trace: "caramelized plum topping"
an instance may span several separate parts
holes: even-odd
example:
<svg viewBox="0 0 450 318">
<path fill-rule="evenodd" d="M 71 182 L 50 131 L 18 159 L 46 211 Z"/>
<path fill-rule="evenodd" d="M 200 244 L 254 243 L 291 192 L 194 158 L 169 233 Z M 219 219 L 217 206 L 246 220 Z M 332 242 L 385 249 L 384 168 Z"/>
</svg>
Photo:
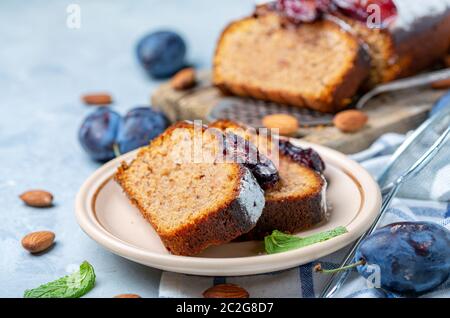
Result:
<svg viewBox="0 0 450 318">
<path fill-rule="evenodd" d="M 279 143 L 279 149 L 281 153 L 289 157 L 293 160 L 298 163 L 306 166 L 320 173 L 322 173 L 325 169 L 325 164 L 318 153 L 314 150 L 310 148 L 304 149 L 300 147 L 293 145 L 290 141 L 280 140 Z"/>
<path fill-rule="evenodd" d="M 380 13 L 379 20 L 375 22 L 382 27 L 386 26 L 396 18 L 397 14 L 397 8 L 393 0 L 333 0 L 334 4 L 338 7 L 338 10 L 347 16 L 362 22 L 368 22 L 369 17 L 373 14 Z"/>
<path fill-rule="evenodd" d="M 313 22 L 319 19 L 326 13 L 339 12 L 353 19 L 364 22 L 371 22 L 380 27 L 386 27 L 397 15 L 397 8 L 393 0 L 277 0 L 275 8 L 286 16 L 290 20 L 295 23 L 309 22 Z M 368 21 L 372 14 L 376 14 L 379 11 L 379 18 L 372 21 Z"/>
<path fill-rule="evenodd" d="M 305 22 L 312 22 L 320 18 L 322 14 L 330 8 L 332 3 L 331 0 L 277 0 L 277 9 L 285 14 L 287 18 L 291 20 L 296 23 Z"/>
<path fill-rule="evenodd" d="M 278 183 L 279 179 L 279 174 L 277 168 L 270 159 L 260 152 L 254 144 L 247 140 L 233 133 L 227 132 L 225 138 L 225 144 L 224 153 L 227 159 L 235 162 L 241 163 L 251 171 L 261 188 L 265 190 L 270 189 Z"/>
</svg>

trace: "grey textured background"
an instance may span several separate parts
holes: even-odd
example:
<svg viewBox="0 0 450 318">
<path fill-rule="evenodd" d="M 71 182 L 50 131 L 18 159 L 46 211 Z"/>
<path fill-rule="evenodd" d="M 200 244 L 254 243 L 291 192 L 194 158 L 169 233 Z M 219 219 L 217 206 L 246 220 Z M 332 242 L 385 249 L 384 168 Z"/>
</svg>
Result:
<svg viewBox="0 0 450 318">
<path fill-rule="evenodd" d="M 102 248 L 84 234 L 77 224 L 74 215 L 74 199 L 80 185 L 99 165 L 91 161 L 80 148 L 76 136 L 81 121 L 91 110 L 79 101 L 80 94 L 90 91 L 106 90 L 112 93 L 116 102 L 113 107 L 121 113 L 134 106 L 148 104 L 151 92 L 159 83 L 148 79 L 138 66 L 134 54 L 134 46 L 139 37 L 152 30 L 170 28 L 179 31 L 189 43 L 189 60 L 202 68 L 209 67 L 217 36 L 229 20 L 247 14 L 253 6 L 254 0 L 232 0 L 220 1 L 202 0 L 116 1 L 85 0 L 81 1 L 3 0 L 0 4 L 0 111 L 0 297 L 22 297 L 23 291 L 62 276 L 75 269 L 84 260 L 88 260 L 95 268 L 97 275 L 97 285 L 88 297 L 110 297 L 120 293 L 137 293 L 145 297 L 157 296 L 160 272 L 115 256 Z M 29 232 L 44 229 L 55 231 L 57 243 L 50 252 L 38 256 L 29 255 L 20 245 L 21 238 Z M 44 188 L 54 193 L 56 206 L 50 209 L 36 209 L 25 207 L 17 196 L 29 188 Z M 81 6 L 81 29 L 66 28 L 66 8 L 71 2 Z"/>
</svg>

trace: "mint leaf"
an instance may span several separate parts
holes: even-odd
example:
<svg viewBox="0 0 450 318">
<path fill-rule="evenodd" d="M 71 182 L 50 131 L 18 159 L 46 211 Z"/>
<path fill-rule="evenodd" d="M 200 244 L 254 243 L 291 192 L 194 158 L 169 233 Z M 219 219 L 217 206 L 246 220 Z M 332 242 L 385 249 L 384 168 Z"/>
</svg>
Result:
<svg viewBox="0 0 450 318">
<path fill-rule="evenodd" d="M 298 237 L 294 235 L 286 234 L 282 232 L 276 230 L 270 235 L 265 237 L 264 241 L 265 245 L 265 249 L 268 254 L 272 254 L 284 252 L 291 250 L 296 249 L 331 239 L 331 238 L 347 233 L 347 229 L 341 226 L 329 231 L 322 232 L 305 237 Z"/>
<path fill-rule="evenodd" d="M 95 281 L 95 273 L 93 267 L 85 260 L 80 266 L 79 270 L 69 275 L 63 277 L 56 280 L 40 286 L 34 289 L 26 290 L 24 294 L 24 298 L 78 298 L 86 294 L 94 287 Z"/>
</svg>

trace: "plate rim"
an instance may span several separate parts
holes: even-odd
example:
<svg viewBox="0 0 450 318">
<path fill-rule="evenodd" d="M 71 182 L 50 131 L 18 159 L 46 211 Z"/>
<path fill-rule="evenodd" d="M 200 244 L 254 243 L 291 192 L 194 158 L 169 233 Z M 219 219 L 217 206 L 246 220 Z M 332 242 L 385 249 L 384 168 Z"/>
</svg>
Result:
<svg viewBox="0 0 450 318">
<path fill-rule="evenodd" d="M 282 253 L 269 255 L 259 255 L 230 258 L 215 258 L 184 256 L 164 254 L 143 250 L 124 241 L 110 233 L 101 225 L 96 216 L 92 205 L 102 186 L 111 178 L 110 174 L 106 177 L 107 172 L 119 166 L 121 162 L 129 160 L 135 156 L 139 149 L 133 151 L 116 158 L 106 163 L 94 171 L 84 182 L 77 193 L 75 204 L 75 211 L 77 222 L 85 233 L 103 247 L 115 254 L 147 266 L 179 273 L 207 276 L 237 276 L 259 274 L 283 270 L 304 264 L 335 252 L 355 241 L 368 229 L 375 219 L 381 206 L 381 194 L 378 185 L 371 175 L 360 165 L 343 154 L 327 147 L 292 138 L 291 141 L 305 147 L 312 147 L 327 158 L 331 163 L 351 178 L 355 182 L 363 196 L 358 214 L 350 222 L 347 226 L 348 233 L 336 237 L 326 241 L 298 249 Z M 372 195 L 364 195 L 368 193 Z"/>
</svg>

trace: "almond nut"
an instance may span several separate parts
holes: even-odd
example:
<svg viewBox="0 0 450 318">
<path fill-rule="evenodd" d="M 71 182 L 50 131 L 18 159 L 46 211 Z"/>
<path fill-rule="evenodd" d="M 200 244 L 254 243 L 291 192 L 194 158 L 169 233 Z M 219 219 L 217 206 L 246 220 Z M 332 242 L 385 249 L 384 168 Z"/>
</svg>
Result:
<svg viewBox="0 0 450 318">
<path fill-rule="evenodd" d="M 203 294 L 204 298 L 249 298 L 249 294 L 246 290 L 239 286 L 234 284 L 218 284 L 204 291 Z"/>
<path fill-rule="evenodd" d="M 289 135 L 293 134 L 297 132 L 299 128 L 299 122 L 296 117 L 286 114 L 273 114 L 265 116 L 262 120 L 263 125 L 267 128 L 272 129 L 279 129 L 279 133 L 282 135 Z"/>
<path fill-rule="evenodd" d="M 191 88 L 195 86 L 196 82 L 196 77 L 195 70 L 192 68 L 185 68 L 177 73 L 173 76 L 170 83 L 172 88 L 176 90 L 183 90 Z"/>
<path fill-rule="evenodd" d="M 26 205 L 34 207 L 48 207 L 52 206 L 53 202 L 53 195 L 49 192 L 42 190 L 30 190 L 20 195 L 20 198 Z"/>
<path fill-rule="evenodd" d="M 34 232 L 27 235 L 23 238 L 21 242 L 23 247 L 31 253 L 38 253 L 43 251 L 49 248 L 53 243 L 55 238 L 55 234 L 50 231 L 37 231 L 39 232 Z"/>
<path fill-rule="evenodd" d="M 93 93 L 91 94 L 87 94 L 82 96 L 82 100 L 85 104 L 90 105 L 108 105 L 112 103 L 112 98 L 110 94 L 106 93 Z"/>
<path fill-rule="evenodd" d="M 433 89 L 446 89 L 450 88 L 450 78 L 441 80 L 435 82 L 431 85 Z"/>
<path fill-rule="evenodd" d="M 141 298 L 141 296 L 136 294 L 121 294 L 114 296 L 114 298 Z"/>
<path fill-rule="evenodd" d="M 334 116 L 333 122 L 336 127 L 343 132 L 348 133 L 353 133 L 358 131 L 362 129 L 366 124 L 368 120 L 368 116 L 364 113 L 358 110 L 347 110 L 339 113 Z"/>
</svg>

